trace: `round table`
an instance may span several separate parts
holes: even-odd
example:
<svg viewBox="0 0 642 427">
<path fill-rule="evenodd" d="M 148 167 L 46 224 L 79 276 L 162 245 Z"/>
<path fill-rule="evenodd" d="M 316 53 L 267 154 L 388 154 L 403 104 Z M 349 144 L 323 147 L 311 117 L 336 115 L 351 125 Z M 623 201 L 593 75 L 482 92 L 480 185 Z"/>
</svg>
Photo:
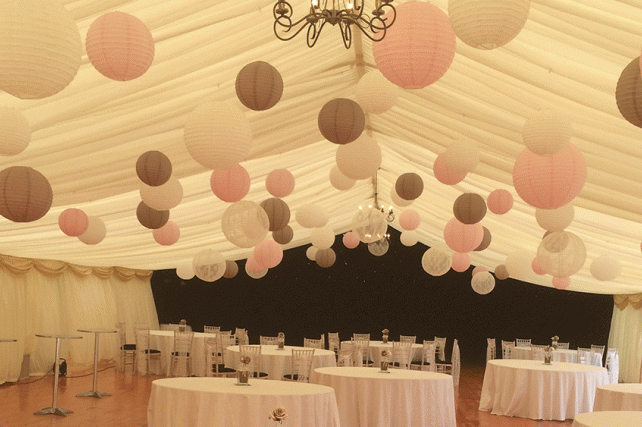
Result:
<svg viewBox="0 0 642 427">
<path fill-rule="evenodd" d="M 638 383 L 623 383 L 621 384 L 611 384 L 598 386 L 596 391 L 593 411 L 642 411 L 642 384 Z"/>
<path fill-rule="evenodd" d="M 315 369 L 311 378 L 311 382 L 332 387 L 336 393 L 341 423 L 345 427 L 375 427 L 425 426 L 456 427 L 453 378 L 449 375 L 425 371 L 390 369 L 385 374 L 377 368 L 361 367 L 327 367 Z"/>
<path fill-rule="evenodd" d="M 541 420 L 560 420 L 571 419 L 580 413 L 592 411 L 595 394 L 597 386 L 609 383 L 608 373 L 605 368 L 581 364 L 557 362 L 547 365 L 540 361 L 504 359 L 497 359 L 488 361 L 483 382 L 479 410 L 488 411 L 496 415 L 506 415 Z"/>
<path fill-rule="evenodd" d="M 387 350 L 391 356 L 392 354 L 392 342 L 383 343 L 383 341 L 369 341 L 369 360 L 373 361 L 374 366 L 380 366 L 381 354 L 382 350 Z M 423 345 L 414 343 L 416 344 L 412 344 L 412 353 L 411 360 L 420 361 L 422 357 Z M 352 341 L 343 341 L 342 344 L 350 345 Z"/>
<path fill-rule="evenodd" d="M 304 349 L 304 347 L 290 346 L 285 345 L 283 349 L 278 349 L 276 345 L 261 345 L 261 371 L 268 374 L 267 379 L 281 380 L 284 375 L 291 373 L 291 369 L 292 349 Z M 312 369 L 320 367 L 336 366 L 336 356 L 334 351 L 322 349 L 315 349 L 312 362 Z M 225 358 L 225 366 L 233 369 L 237 369 L 239 358 L 239 346 L 231 346 L 226 349 Z"/>
<path fill-rule="evenodd" d="M 160 371 L 152 373 L 170 376 L 171 358 L 171 354 L 174 350 L 174 330 L 150 330 L 150 348 L 161 350 L 160 367 Z M 194 332 L 192 344 L 191 358 L 192 374 L 198 376 L 205 376 L 206 371 L 205 360 L 205 338 L 216 338 L 216 334 L 200 332 Z"/>
<path fill-rule="evenodd" d="M 551 357 L 552 361 L 572 363 L 577 363 L 577 350 L 563 349 L 556 349 L 552 351 Z M 511 359 L 515 359 L 532 360 L 532 351 L 531 347 L 514 347 L 511 351 Z M 596 353 L 593 356 L 593 365 L 598 366 L 602 366 L 602 358 L 600 354 Z"/>
<path fill-rule="evenodd" d="M 118 330 L 112 329 L 90 328 L 92 329 L 78 329 L 79 332 L 88 333 L 94 333 L 94 353 L 93 376 L 93 387 L 91 391 L 81 393 L 76 395 L 79 397 L 92 397 L 101 398 L 104 396 L 111 396 L 111 394 L 105 392 L 97 391 L 97 371 L 99 355 L 99 334 L 104 333 L 116 333 Z"/>
<path fill-rule="evenodd" d="M 236 386 L 236 379 L 230 378 L 167 378 L 153 381 L 148 407 L 148 423 L 150 427 L 176 426 L 205 427 L 254 426 L 275 425 L 268 418 L 268 414 L 280 405 L 285 409 L 287 416 L 284 423 L 289 427 L 339 427 L 339 417 L 334 390 L 328 387 L 313 384 L 283 381 L 254 380 L 250 378 L 249 386 Z"/>
<path fill-rule="evenodd" d="M 600 412 L 583 413 L 576 416 L 571 427 L 637 427 L 642 426 L 642 412 L 636 411 L 602 411 Z"/>
</svg>

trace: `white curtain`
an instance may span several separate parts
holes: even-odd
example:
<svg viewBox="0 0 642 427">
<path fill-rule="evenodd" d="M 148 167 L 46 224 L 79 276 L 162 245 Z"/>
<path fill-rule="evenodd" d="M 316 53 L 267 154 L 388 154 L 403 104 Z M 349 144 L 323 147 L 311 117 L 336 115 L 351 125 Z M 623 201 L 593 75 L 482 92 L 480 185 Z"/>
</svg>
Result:
<svg viewBox="0 0 642 427">
<path fill-rule="evenodd" d="M 637 383 L 640 382 L 640 372 L 642 360 L 642 310 L 639 306 L 640 296 L 624 296 L 616 295 L 614 308 L 609 338 L 609 347 L 614 347 L 618 349 L 619 361 L 619 375 L 620 381 Z"/>
<path fill-rule="evenodd" d="M 133 323 L 148 323 L 153 328 L 158 328 L 158 319 L 150 284 L 151 272 L 118 268 L 94 268 L 82 267 L 55 261 L 40 261 L 0 256 L 0 339 L 14 338 L 18 341 L 0 343 L 0 384 L 9 381 L 15 381 L 19 378 L 24 355 L 30 355 L 29 375 L 41 375 L 47 373 L 53 365 L 55 353 L 55 339 L 36 337 L 36 334 L 60 334 L 83 337 L 80 339 L 62 340 L 61 355 L 70 364 L 93 365 L 94 333 L 79 333 L 78 329 L 104 328 L 112 330 L 117 322 L 126 322 L 131 337 L 133 337 Z M 117 334 L 100 335 L 100 359 L 115 359 L 118 345 Z"/>
</svg>

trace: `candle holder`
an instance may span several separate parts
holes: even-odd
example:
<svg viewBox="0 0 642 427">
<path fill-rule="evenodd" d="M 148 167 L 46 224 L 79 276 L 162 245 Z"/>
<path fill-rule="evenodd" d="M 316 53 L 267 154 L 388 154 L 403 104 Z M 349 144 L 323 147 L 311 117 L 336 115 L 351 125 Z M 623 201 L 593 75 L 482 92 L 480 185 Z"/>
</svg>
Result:
<svg viewBox="0 0 642 427">
<path fill-rule="evenodd" d="M 381 352 L 380 365 L 380 373 L 389 373 L 390 371 L 388 370 L 389 366 L 389 361 L 388 359 L 389 353 L 386 349 Z"/>
<path fill-rule="evenodd" d="M 237 373 L 237 385 L 243 385 L 248 386 L 249 384 L 249 380 L 250 374 L 249 370 L 238 370 Z"/>
</svg>

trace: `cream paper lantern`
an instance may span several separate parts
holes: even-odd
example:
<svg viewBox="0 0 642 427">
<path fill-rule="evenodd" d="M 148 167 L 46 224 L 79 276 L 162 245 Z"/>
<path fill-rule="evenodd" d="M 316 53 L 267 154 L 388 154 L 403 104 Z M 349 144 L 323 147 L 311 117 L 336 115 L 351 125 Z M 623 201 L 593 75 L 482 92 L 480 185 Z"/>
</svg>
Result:
<svg viewBox="0 0 642 427">
<path fill-rule="evenodd" d="M 363 133 L 358 139 L 348 144 L 339 146 L 336 153 L 336 163 L 342 174 L 349 178 L 357 180 L 367 179 L 373 176 L 377 171 L 381 164 L 382 156 L 381 149 L 376 141 Z"/>
<path fill-rule="evenodd" d="M 451 142 L 447 149 L 443 154 L 445 163 L 449 170 L 456 173 L 467 173 L 473 171 L 479 162 L 480 158 L 480 153 L 476 143 L 469 139 L 465 138 L 459 138 Z"/>
<path fill-rule="evenodd" d="M 205 249 L 198 252 L 193 259 L 193 267 L 196 277 L 207 282 L 213 282 L 221 278 L 225 272 L 227 266 L 226 261 L 220 253 L 213 249 Z"/>
<path fill-rule="evenodd" d="M 6 107 L 0 107 L 0 155 L 7 156 L 17 155 L 26 149 L 31 139 L 31 131 L 29 123 L 22 113 L 14 108 Z"/>
<path fill-rule="evenodd" d="M 372 243 L 380 240 L 385 236 L 388 225 L 384 213 L 380 210 L 373 206 L 367 207 L 360 207 L 357 212 L 353 217 L 352 222 L 352 230 L 357 236 L 362 243 Z"/>
<path fill-rule="evenodd" d="M 337 165 L 335 164 L 331 169 L 329 176 L 330 182 L 333 187 L 339 190 L 347 190 L 353 187 L 356 182 L 356 180 L 349 178 L 342 174 Z"/>
<path fill-rule="evenodd" d="M 305 204 L 297 209 L 295 215 L 295 219 L 298 224 L 305 228 L 315 228 L 324 227 L 328 223 L 329 219 L 327 212 L 322 206 L 315 204 Z"/>
<path fill-rule="evenodd" d="M 494 289 L 495 285 L 495 279 L 490 272 L 486 271 L 482 271 L 474 274 L 471 280 L 471 286 L 473 290 L 477 293 L 481 295 L 485 295 L 489 293 Z"/>
<path fill-rule="evenodd" d="M 248 267 L 248 263 L 246 261 L 245 268 L 246 274 L 250 277 L 254 279 L 259 279 L 265 276 L 267 273 L 269 269 L 268 268 L 264 268 L 261 270 L 257 271 L 253 271 Z"/>
<path fill-rule="evenodd" d="M 362 76 L 357 85 L 356 90 L 356 101 L 365 112 L 378 114 L 386 112 L 396 104 L 399 92 L 399 87 L 387 80 L 379 70 L 375 69 Z"/>
<path fill-rule="evenodd" d="M 319 249 L 314 246 L 311 246 L 307 248 L 306 252 L 306 256 L 309 260 L 314 261 L 316 261 L 316 255 Z"/>
<path fill-rule="evenodd" d="M 550 231 L 562 231 L 571 224 L 574 218 L 574 207 L 572 203 L 570 203 L 556 209 L 548 210 L 536 208 L 535 214 L 537 223 L 545 230 Z"/>
<path fill-rule="evenodd" d="M 544 109 L 539 111 L 532 117 L 526 120 L 522 132 L 523 142 L 530 151 L 541 156 L 550 156 L 560 151 L 564 146 L 570 142 L 572 135 L 572 127 L 570 121 L 559 112 L 551 109 Z"/>
<path fill-rule="evenodd" d="M 434 247 L 429 249 L 422 255 L 422 267 L 427 273 L 433 276 L 441 276 L 447 273 L 451 267 L 451 256 L 443 250 Z"/>
<path fill-rule="evenodd" d="M 576 235 L 570 232 L 564 231 L 558 231 L 550 234 L 541 241 L 538 247 L 537 256 L 538 262 L 541 268 L 547 273 L 555 277 L 568 277 L 578 272 L 583 266 L 586 260 L 586 247 L 580 238 Z"/>
<path fill-rule="evenodd" d="M 508 278 L 509 276 L 508 270 L 507 270 L 506 266 L 502 264 L 503 265 L 498 265 L 495 269 L 494 273 L 497 280 L 504 280 Z"/>
<path fill-rule="evenodd" d="M 140 197 L 145 204 L 151 208 L 158 210 L 169 210 L 179 205 L 183 197 L 183 189 L 181 183 L 175 176 L 171 176 L 165 184 L 153 187 L 145 184 L 141 184 L 140 193 Z"/>
<path fill-rule="evenodd" d="M 322 250 L 330 248 L 333 244 L 335 240 L 334 232 L 332 228 L 328 226 L 317 228 L 312 230 L 310 238 L 312 245 L 318 249 Z"/>
<path fill-rule="evenodd" d="M 528 17 L 530 6 L 530 0 L 448 0 L 448 13 L 450 22 L 457 37 L 466 44 L 475 48 L 489 50 L 502 46 L 512 40 L 522 29 Z"/>
<path fill-rule="evenodd" d="M 616 279 L 621 274 L 622 268 L 619 260 L 613 256 L 609 255 L 602 255 L 592 261 L 590 268 L 590 271 L 593 277 L 601 281 L 608 281 Z"/>
<path fill-rule="evenodd" d="M 413 230 L 414 231 L 403 231 L 400 236 L 400 242 L 405 246 L 410 247 L 415 245 L 418 241 L 418 236 L 417 232 Z"/>
<path fill-rule="evenodd" d="M 195 274 L 192 263 L 190 262 L 188 263 L 184 263 L 180 265 L 176 268 L 176 275 L 180 278 L 184 280 L 188 280 L 192 279 L 195 275 Z"/>
<path fill-rule="evenodd" d="M 106 227 L 104 222 L 99 217 L 88 216 L 88 226 L 86 231 L 78 237 L 80 241 L 88 245 L 94 245 L 99 243 L 103 241 L 106 236 Z"/>
<path fill-rule="evenodd" d="M 22 99 L 38 99 L 51 96 L 66 88 L 76 75 L 81 63 L 82 45 L 78 28 L 72 14 L 55 0 L 5 0 L 0 3 L 0 27 L 2 34 L 0 38 L 0 90 Z"/>
<path fill-rule="evenodd" d="M 261 206 L 253 202 L 242 200 L 231 205 L 224 211 L 221 221 L 221 229 L 228 240 L 232 243 L 242 248 L 249 248 L 255 246 L 264 239 L 268 232 L 269 224 L 268 216 Z"/>
<path fill-rule="evenodd" d="M 535 274 L 531 268 L 532 260 L 535 255 L 532 251 L 521 249 L 520 250 L 516 250 L 508 254 L 504 264 L 508 273 L 512 278 L 523 281 L 528 282 L 532 281 L 535 277 Z"/>
<path fill-rule="evenodd" d="M 184 131 L 184 138 L 188 152 L 197 162 L 209 169 L 226 169 L 239 163 L 244 160 L 250 150 L 252 135 L 250 122 L 241 110 L 232 104 L 224 102 L 210 102 L 201 105 L 191 112 L 188 116 Z"/>
</svg>

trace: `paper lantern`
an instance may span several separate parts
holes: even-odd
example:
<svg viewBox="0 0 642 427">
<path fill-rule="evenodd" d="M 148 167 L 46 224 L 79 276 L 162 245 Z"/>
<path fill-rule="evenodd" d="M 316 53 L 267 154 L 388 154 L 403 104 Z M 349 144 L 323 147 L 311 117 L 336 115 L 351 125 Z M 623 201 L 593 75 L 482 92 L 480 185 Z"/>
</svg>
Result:
<svg viewBox="0 0 642 427">
<path fill-rule="evenodd" d="M 486 271 L 482 271 L 477 274 L 473 275 L 471 282 L 471 286 L 473 290 L 477 293 L 481 295 L 485 295 L 489 293 L 494 289 L 495 285 L 495 278 L 490 273 Z"/>
<path fill-rule="evenodd" d="M 238 273 L 239 268 L 236 262 L 230 260 L 226 260 L 226 267 L 225 271 L 223 275 L 224 278 L 235 278 Z"/>
<path fill-rule="evenodd" d="M 328 226 L 317 228 L 312 230 L 310 238 L 313 246 L 320 250 L 330 248 L 334 244 L 335 238 L 334 232 L 332 228 Z"/>
<path fill-rule="evenodd" d="M 365 116 L 359 104 L 351 100 L 343 98 L 337 98 L 328 102 L 323 106 L 318 115 L 318 126 L 321 133 L 327 140 L 336 144 L 347 144 L 357 139 L 361 134 L 365 126 Z"/>
<path fill-rule="evenodd" d="M 269 223 L 269 231 L 277 231 L 282 229 L 287 226 L 290 219 L 290 210 L 287 204 L 282 200 L 278 198 L 271 198 L 263 201 L 260 205 L 265 211 L 268 217 Z"/>
<path fill-rule="evenodd" d="M 454 31 L 458 38 L 468 45 L 478 49 L 494 49 L 507 43 L 517 36 L 523 27 L 529 14 L 530 0 L 448 0 L 448 15 Z"/>
<path fill-rule="evenodd" d="M 412 231 L 419 227 L 421 222 L 421 218 L 418 212 L 414 210 L 410 209 L 402 212 L 399 217 L 399 223 L 401 227 L 405 230 Z"/>
<path fill-rule="evenodd" d="M 357 180 L 371 178 L 377 171 L 381 165 L 382 155 L 380 147 L 373 139 L 366 135 L 362 135 L 358 139 L 349 144 L 339 146 L 336 153 L 336 161 L 338 168 L 342 174 L 349 178 Z"/>
<path fill-rule="evenodd" d="M 273 240 L 264 240 L 257 245 L 254 249 L 253 253 L 256 260 L 259 264 L 266 268 L 274 268 L 282 261 L 283 257 L 283 250 L 279 244 Z"/>
<path fill-rule="evenodd" d="M 373 242 L 369 243 L 367 246 L 370 253 L 376 256 L 381 256 L 388 252 L 389 246 L 389 239 L 385 237 L 380 240 Z"/>
<path fill-rule="evenodd" d="M 249 272 L 254 273 L 258 273 L 267 268 L 261 265 L 257 260 L 254 254 L 253 254 L 247 259 L 246 264 L 246 271 Z"/>
<path fill-rule="evenodd" d="M 217 197 L 223 201 L 231 203 L 237 202 L 243 199 L 249 191 L 251 182 L 249 174 L 242 165 L 238 164 L 226 169 L 219 169 L 212 172 L 210 179 L 210 185 L 213 192 Z"/>
<path fill-rule="evenodd" d="M 543 156 L 550 156 L 560 151 L 565 145 L 569 143 L 572 136 L 572 127 L 570 121 L 559 112 L 549 109 L 537 111 L 536 115 L 526 120 L 522 132 L 523 141 L 527 148 L 534 153 Z"/>
<path fill-rule="evenodd" d="M 82 234 L 87 230 L 89 222 L 86 213 L 80 209 L 68 208 L 61 213 L 58 219 L 59 228 L 68 236 L 76 237 Z"/>
<path fill-rule="evenodd" d="M 480 222 L 485 215 L 487 210 L 486 203 L 482 197 L 475 193 L 464 193 L 455 200 L 453 207 L 454 216 L 461 222 L 465 224 L 474 224 Z"/>
<path fill-rule="evenodd" d="M 189 114 L 184 131 L 184 138 L 188 152 L 197 162 L 209 169 L 226 169 L 244 160 L 250 150 L 252 135 L 250 122 L 244 114 L 232 104 L 220 102 L 210 102 L 199 106 Z"/>
<path fill-rule="evenodd" d="M 26 149 L 31 139 L 31 129 L 29 123 L 23 114 L 19 111 L 13 108 L 5 107 L 0 107 L 0 155 L 7 156 L 12 156 L 20 153 Z"/>
<path fill-rule="evenodd" d="M 451 267 L 451 257 L 445 252 L 437 248 L 430 248 L 422 255 L 422 267 L 427 273 L 433 276 L 441 276 L 447 273 Z"/>
<path fill-rule="evenodd" d="M 140 190 L 140 198 L 150 207 L 157 210 L 167 210 L 172 209 L 177 206 L 182 201 L 183 195 L 183 189 L 181 183 L 175 176 L 171 176 L 169 180 L 164 184 L 154 187 L 142 184 Z"/>
<path fill-rule="evenodd" d="M 285 197 L 291 194 L 295 186 L 295 179 L 291 172 L 285 169 L 277 169 L 272 171 L 267 175 L 265 185 L 269 193 L 275 197 Z"/>
<path fill-rule="evenodd" d="M 447 185 L 454 185 L 462 181 L 466 177 L 466 173 L 460 173 L 452 171 L 448 166 L 445 161 L 444 154 L 439 154 L 436 158 L 433 165 L 433 172 L 436 179 L 440 182 Z"/>
<path fill-rule="evenodd" d="M 586 249 L 584 244 L 580 238 L 571 232 L 561 231 L 551 233 L 541 241 L 538 247 L 537 256 L 538 261 L 542 269 L 547 273 L 555 277 L 568 277 L 578 272 L 584 264 L 586 259 Z"/>
<path fill-rule="evenodd" d="M 252 110 L 261 111 L 269 109 L 276 105 L 281 98 L 283 91 L 283 81 L 281 76 L 277 69 L 268 63 L 261 61 L 257 61 L 248 64 L 243 67 L 237 75 L 235 85 L 237 96 L 241 103 Z"/>
<path fill-rule="evenodd" d="M 478 273 L 482 272 L 486 272 L 489 271 L 487 267 L 483 266 L 476 266 L 472 271 L 472 276 L 474 276 Z"/>
<path fill-rule="evenodd" d="M 621 273 L 622 268 L 618 259 L 609 255 L 601 255 L 601 256 L 593 260 L 590 267 L 590 271 L 593 277 L 601 281 L 608 281 L 616 279 Z"/>
<path fill-rule="evenodd" d="M 488 208 L 491 212 L 495 214 L 502 215 L 510 211 L 513 205 L 514 200 L 512 194 L 508 190 L 502 189 L 496 189 L 491 192 L 488 197 L 486 202 Z"/>
<path fill-rule="evenodd" d="M 317 251 L 315 256 L 315 260 L 318 265 L 323 268 L 329 268 L 335 263 L 336 259 L 336 254 L 332 248 L 328 248 L 326 249 Z"/>
<path fill-rule="evenodd" d="M 443 154 L 445 163 L 448 169 L 456 173 L 464 173 L 472 172 L 480 161 L 480 153 L 476 144 L 472 141 L 466 138 L 459 138 L 451 142 L 447 149 Z"/>
<path fill-rule="evenodd" d="M 296 222 L 304 228 L 316 228 L 325 226 L 328 222 L 329 218 L 327 213 L 324 208 L 316 204 L 306 204 L 298 208 L 295 215 Z"/>
<path fill-rule="evenodd" d="M 316 261 L 316 254 L 318 250 L 319 249 L 313 246 L 311 246 L 307 248 L 306 252 L 306 256 L 309 260 L 314 261 Z"/>
<path fill-rule="evenodd" d="M 257 272 L 249 271 L 248 267 L 246 262 L 245 270 L 248 276 L 254 279 L 259 279 L 265 276 L 269 270 L 269 269 L 266 268 Z"/>
<path fill-rule="evenodd" d="M 153 61 L 155 50 L 153 37 L 146 25 L 139 19 L 127 13 L 117 11 L 104 14 L 95 20 L 89 27 L 86 38 L 86 49 L 89 60 L 97 71 L 106 77 L 118 81 L 128 81 L 142 76 L 150 67 Z"/>
<path fill-rule="evenodd" d="M 455 218 L 452 218 L 447 224 L 444 230 L 444 238 L 447 245 L 456 252 L 466 253 L 473 250 L 479 246 L 484 236 L 484 231 L 482 226 L 480 223 L 472 224 L 463 224 Z"/>
<path fill-rule="evenodd" d="M 483 226 L 483 237 L 481 243 L 473 250 L 477 252 L 485 250 L 490 245 L 492 238 L 492 236 L 490 232 L 487 228 Z"/>
<path fill-rule="evenodd" d="M 401 198 L 405 200 L 415 200 L 422 194 L 424 186 L 423 181 L 419 175 L 415 173 L 404 173 L 398 177 L 395 186 L 395 190 L 399 196 Z"/>
<path fill-rule="evenodd" d="M 632 124 L 638 127 L 642 127 L 642 113 L 638 107 L 642 101 L 642 78 L 640 68 L 640 58 L 638 57 L 631 61 L 622 72 L 617 82 L 615 96 L 618 109 L 624 118 Z"/>
<path fill-rule="evenodd" d="M 352 230 L 357 236 L 361 242 L 366 243 L 374 242 L 382 239 L 386 233 L 388 225 L 384 213 L 375 207 L 371 206 L 371 207 L 360 208 L 353 217 L 352 222 Z"/>
<path fill-rule="evenodd" d="M 207 282 L 214 282 L 222 277 L 226 269 L 226 262 L 222 255 L 217 251 L 213 249 L 205 249 L 198 252 L 195 256 L 192 264 L 196 277 Z"/>
<path fill-rule="evenodd" d="M 169 210 L 157 210 L 150 207 L 145 204 L 145 202 L 141 201 L 138 206 L 136 211 L 136 215 L 139 222 L 145 227 L 151 229 L 157 229 L 162 227 L 168 222 L 170 214 Z"/>
<path fill-rule="evenodd" d="M 357 247 L 358 246 L 360 242 L 359 238 L 354 232 L 350 231 L 350 232 L 345 233 L 342 239 L 342 241 L 345 247 L 349 249 L 353 249 Z"/>
<path fill-rule="evenodd" d="M 184 280 L 188 280 L 192 279 L 195 275 L 192 263 L 190 262 L 191 263 L 186 263 L 179 265 L 176 269 L 176 275 L 180 278 Z"/>
<path fill-rule="evenodd" d="M 408 89 L 416 89 L 425 87 L 439 80 L 449 68 L 454 58 L 456 43 L 456 38 L 446 14 L 437 7 L 428 3 L 414 1 L 396 5 L 396 19 L 394 25 L 387 29 L 385 38 L 379 42 L 373 43 L 373 55 L 377 67 L 388 80 L 401 87 Z M 384 14 L 383 19 L 391 19 L 390 12 Z"/>
<path fill-rule="evenodd" d="M 353 187 L 356 181 L 353 179 L 349 178 L 342 174 L 337 165 L 335 164 L 331 169 L 329 177 L 331 185 L 335 188 L 339 190 L 347 190 Z"/>
<path fill-rule="evenodd" d="M 536 209 L 535 214 L 537 223 L 544 229 L 548 231 L 562 231 L 572 223 L 574 216 L 574 207 L 572 203 L 570 203 L 558 208 L 550 210 L 540 209 Z"/>
<path fill-rule="evenodd" d="M 570 277 L 553 277 L 552 282 L 553 286 L 557 289 L 562 290 L 567 289 L 570 285 Z"/>
<path fill-rule="evenodd" d="M 528 282 L 532 281 L 534 278 L 534 274 L 531 265 L 534 255 L 531 251 L 522 249 L 523 250 L 516 250 L 508 254 L 504 264 L 510 276 L 515 279 Z"/>
<path fill-rule="evenodd" d="M 159 186 L 166 183 L 170 179 L 172 172 L 172 164 L 168 157 L 164 154 L 158 151 L 148 151 L 139 157 L 136 164 L 136 171 L 139 178 L 142 182 L 152 187 Z"/>
<path fill-rule="evenodd" d="M 534 272 L 538 275 L 545 275 L 546 273 L 539 264 L 539 263 L 536 256 L 531 263 L 531 267 L 533 271 Z"/>
<path fill-rule="evenodd" d="M 12 166 L 0 171 L 0 215 L 12 221 L 21 223 L 35 221 L 43 217 L 50 209 L 53 199 L 53 192 L 50 184 L 44 175 L 32 168 L 23 166 Z"/>
<path fill-rule="evenodd" d="M 387 111 L 395 105 L 399 92 L 399 88 L 384 77 L 380 71 L 375 69 L 362 76 L 359 81 L 356 88 L 356 101 L 365 112 L 379 114 Z"/>
<path fill-rule="evenodd" d="M 495 272 L 494 272 L 496 279 L 500 280 L 504 280 L 508 278 L 509 274 L 507 269 L 505 265 L 500 265 L 495 268 Z"/>
<path fill-rule="evenodd" d="M 401 198 L 397 193 L 395 187 L 392 187 L 390 192 L 390 196 L 392 203 L 399 207 L 406 207 L 411 205 L 414 201 L 415 200 L 406 200 Z"/>
<path fill-rule="evenodd" d="M 470 266 L 470 256 L 466 253 L 462 253 L 456 252 L 452 254 L 451 267 L 454 270 L 458 272 L 463 272 L 467 270 Z"/>
<path fill-rule="evenodd" d="M 249 248 L 255 246 L 264 239 L 267 234 L 269 225 L 269 220 L 264 210 L 257 204 L 253 202 L 242 200 L 231 205 L 224 211 L 221 221 L 221 229 L 228 240 L 232 243 L 242 248 Z"/>
<path fill-rule="evenodd" d="M 400 236 L 400 242 L 405 246 L 410 247 L 415 245 L 418 241 L 418 234 L 414 231 L 403 231 Z"/>
<path fill-rule="evenodd" d="M 88 216 L 88 226 L 86 231 L 78 237 L 80 241 L 88 245 L 94 245 L 99 243 L 103 241 L 106 236 L 106 227 L 103 221 L 99 217 Z"/>
<path fill-rule="evenodd" d="M 178 226 L 174 221 L 168 221 L 161 227 L 153 230 L 153 236 L 156 242 L 161 245 L 168 246 L 172 245 L 178 241 L 180 237 L 180 230 Z"/>
<path fill-rule="evenodd" d="M 513 184 L 519 196 L 529 205 L 542 209 L 556 209 L 572 201 L 581 191 L 587 177 L 587 166 L 583 155 L 574 145 L 569 143 L 560 152 L 548 157 L 539 156 L 526 149 L 518 156 L 513 169 Z"/>
<path fill-rule="evenodd" d="M 5 0 L 0 3 L 0 26 L 2 33 L 0 40 L 0 90 L 22 99 L 36 99 L 51 96 L 63 90 L 74 78 L 79 68 L 83 49 L 78 28 L 72 14 L 54 0 Z"/>
<path fill-rule="evenodd" d="M 292 241 L 293 237 L 293 232 L 292 228 L 287 224 L 283 229 L 272 232 L 272 238 L 278 243 L 282 245 L 288 244 Z"/>
</svg>

